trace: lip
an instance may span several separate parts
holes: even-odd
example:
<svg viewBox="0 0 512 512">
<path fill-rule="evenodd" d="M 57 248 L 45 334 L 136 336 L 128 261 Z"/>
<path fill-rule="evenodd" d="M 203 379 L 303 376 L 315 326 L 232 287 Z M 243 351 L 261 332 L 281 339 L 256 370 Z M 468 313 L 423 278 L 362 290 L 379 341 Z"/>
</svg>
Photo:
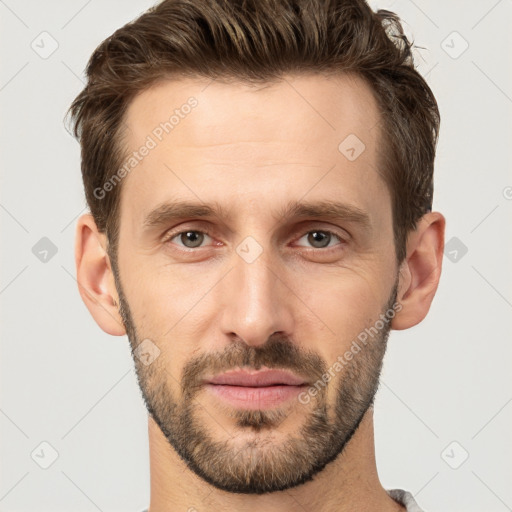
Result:
<svg viewBox="0 0 512 512">
<path fill-rule="evenodd" d="M 304 379 L 286 370 L 263 369 L 259 370 L 245 370 L 239 369 L 226 372 L 205 380 L 205 388 L 219 399 L 235 407 L 254 410 L 274 408 L 296 397 L 308 383 Z"/>
<path fill-rule="evenodd" d="M 278 385 L 300 386 L 306 384 L 305 380 L 298 376 L 286 370 L 260 369 L 262 370 L 232 370 L 216 376 L 207 380 L 207 384 L 236 386 L 249 387 L 264 387 Z"/>
</svg>

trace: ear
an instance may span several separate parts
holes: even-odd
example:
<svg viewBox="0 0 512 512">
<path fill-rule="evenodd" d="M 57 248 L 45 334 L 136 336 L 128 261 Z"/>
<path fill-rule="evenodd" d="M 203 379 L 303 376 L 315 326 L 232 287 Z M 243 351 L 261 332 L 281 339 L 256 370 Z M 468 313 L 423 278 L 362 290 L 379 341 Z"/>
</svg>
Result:
<svg viewBox="0 0 512 512">
<path fill-rule="evenodd" d="M 441 273 L 444 247 L 445 217 L 438 212 L 429 212 L 420 219 L 416 229 L 410 233 L 407 242 L 406 257 L 400 266 L 399 277 L 399 289 L 396 297 L 402 307 L 391 322 L 391 328 L 397 330 L 407 329 L 421 322 L 427 314 L 437 289 Z"/>
<path fill-rule="evenodd" d="M 120 336 L 126 334 L 122 319 L 118 310 L 119 301 L 109 257 L 106 251 L 107 243 L 106 235 L 98 231 L 96 224 L 91 214 L 85 214 L 79 218 L 76 230 L 75 247 L 75 259 L 77 279 L 81 297 L 89 311 L 102 330 L 111 335 Z"/>
</svg>

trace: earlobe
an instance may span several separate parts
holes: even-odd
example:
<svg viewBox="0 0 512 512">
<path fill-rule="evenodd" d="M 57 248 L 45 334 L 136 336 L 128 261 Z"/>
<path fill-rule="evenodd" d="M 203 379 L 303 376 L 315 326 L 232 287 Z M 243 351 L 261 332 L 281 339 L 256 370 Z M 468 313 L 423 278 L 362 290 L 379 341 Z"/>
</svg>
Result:
<svg viewBox="0 0 512 512">
<path fill-rule="evenodd" d="M 407 255 L 400 269 L 398 301 L 402 307 L 400 311 L 392 320 L 391 328 L 396 330 L 407 329 L 419 323 L 424 319 L 428 312 L 437 289 L 441 273 L 444 245 L 445 217 L 438 212 L 430 212 L 421 218 L 415 231 L 410 233 L 407 243 Z"/>
<path fill-rule="evenodd" d="M 126 334 L 118 308 L 119 301 L 108 255 L 106 251 L 106 236 L 98 231 L 96 224 L 91 214 L 85 214 L 79 218 L 76 230 L 75 247 L 75 258 L 76 270 L 79 292 L 87 308 L 101 329 L 111 335 L 120 336 Z"/>
</svg>

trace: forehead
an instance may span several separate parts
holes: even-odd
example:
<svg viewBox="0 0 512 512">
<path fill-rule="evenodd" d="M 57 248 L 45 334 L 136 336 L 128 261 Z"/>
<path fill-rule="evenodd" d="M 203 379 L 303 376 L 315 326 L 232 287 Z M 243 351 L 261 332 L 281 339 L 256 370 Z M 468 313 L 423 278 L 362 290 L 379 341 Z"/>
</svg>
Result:
<svg viewBox="0 0 512 512">
<path fill-rule="evenodd" d="M 311 74 L 284 76 L 281 80 L 260 85 L 251 85 L 237 81 L 227 82 L 202 78 L 193 78 L 159 81 L 148 89 L 138 94 L 128 107 L 125 117 L 125 124 L 128 129 L 127 145 L 131 148 L 151 133 L 158 139 L 160 135 L 179 144 L 197 147 L 236 142 L 235 137 L 246 133 L 259 139 L 272 141 L 276 132 L 283 136 L 283 130 L 295 139 L 313 141 L 316 134 L 339 132 L 351 128 L 367 141 L 375 135 L 376 131 L 372 129 L 380 120 L 376 101 L 368 84 L 359 76 L 352 74 L 323 75 Z M 166 137 L 170 132 L 159 133 L 158 127 L 171 119 L 174 112 L 176 118 L 172 120 L 172 137 Z M 193 102 L 198 104 L 191 109 L 186 106 Z M 184 122 L 188 116 L 193 121 Z"/>
<path fill-rule="evenodd" d="M 226 202 L 230 198 L 244 199 L 239 204 L 248 204 L 259 197 L 275 202 L 278 197 L 297 200 L 307 194 L 324 198 L 328 195 L 344 196 L 363 207 L 369 193 L 376 193 L 388 200 L 377 164 L 380 113 L 372 91 L 363 79 L 353 75 L 323 76 L 325 75 L 287 75 L 281 80 L 256 87 L 238 82 L 227 83 L 200 78 L 161 81 L 141 93 L 130 103 L 124 118 L 126 129 L 124 141 L 129 157 L 133 152 L 144 153 L 123 179 L 121 199 L 121 218 L 129 203 L 129 215 L 141 219 L 148 210 L 172 197 L 183 196 L 206 201 Z"/>
</svg>

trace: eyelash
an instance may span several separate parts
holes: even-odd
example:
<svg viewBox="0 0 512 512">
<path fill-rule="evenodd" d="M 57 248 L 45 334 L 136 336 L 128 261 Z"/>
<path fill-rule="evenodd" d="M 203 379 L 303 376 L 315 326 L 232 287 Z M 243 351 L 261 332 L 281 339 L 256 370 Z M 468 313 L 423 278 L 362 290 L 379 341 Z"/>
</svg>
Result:
<svg viewBox="0 0 512 512">
<path fill-rule="evenodd" d="M 210 230 L 206 229 L 187 229 L 176 232 L 172 232 L 165 235 L 163 241 L 164 244 L 168 244 L 175 238 L 185 233 L 189 232 L 193 232 L 205 234 L 213 238 Z M 299 240 L 309 233 L 317 232 L 326 233 L 337 238 L 341 245 L 347 242 L 347 240 L 334 231 L 327 229 L 310 229 L 302 234 L 297 240 Z M 180 251 L 191 252 L 195 251 L 198 249 L 205 248 L 202 246 L 194 248 L 189 248 L 182 246 L 178 246 Z M 318 250 L 324 252 L 335 249 L 336 246 L 328 247 L 322 248 L 317 248 L 311 247 L 308 249 L 314 250 Z M 308 248 L 301 246 L 304 250 Z"/>
</svg>

